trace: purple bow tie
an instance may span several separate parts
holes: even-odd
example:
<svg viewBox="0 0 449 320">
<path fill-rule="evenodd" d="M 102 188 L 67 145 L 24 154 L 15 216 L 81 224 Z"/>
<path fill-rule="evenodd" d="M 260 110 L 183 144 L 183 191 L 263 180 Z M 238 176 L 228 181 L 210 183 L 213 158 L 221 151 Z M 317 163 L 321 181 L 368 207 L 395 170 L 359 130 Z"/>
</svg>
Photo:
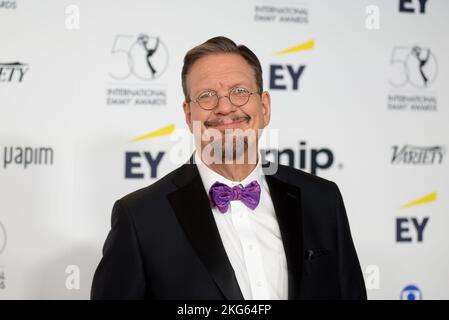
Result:
<svg viewBox="0 0 449 320">
<path fill-rule="evenodd" d="M 257 181 L 254 180 L 245 187 L 239 185 L 231 188 L 225 184 L 219 182 L 215 182 L 211 187 L 209 191 L 210 200 L 213 207 L 217 207 L 220 212 L 223 213 L 227 212 L 229 205 L 230 201 L 235 200 L 240 200 L 248 207 L 253 210 L 256 208 L 259 202 L 261 189 Z"/>
</svg>

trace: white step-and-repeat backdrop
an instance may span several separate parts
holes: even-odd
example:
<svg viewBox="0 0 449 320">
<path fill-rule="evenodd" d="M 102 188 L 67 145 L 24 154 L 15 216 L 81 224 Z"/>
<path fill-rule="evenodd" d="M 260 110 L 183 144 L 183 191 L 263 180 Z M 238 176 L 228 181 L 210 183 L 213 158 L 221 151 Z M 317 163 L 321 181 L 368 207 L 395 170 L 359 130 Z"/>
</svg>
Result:
<svg viewBox="0 0 449 320">
<path fill-rule="evenodd" d="M 187 159 L 191 144 L 179 140 L 187 130 L 183 117 L 180 75 L 183 56 L 188 49 L 214 36 L 223 35 L 248 46 L 259 56 L 263 67 L 265 89 L 271 91 L 273 112 L 270 129 L 278 133 L 280 161 L 334 181 L 339 185 L 345 201 L 354 239 L 364 273 L 370 299 L 449 299 L 449 175 L 447 153 L 449 142 L 449 2 L 445 0 L 325 0 L 165 1 L 9 0 L 0 3 L 0 299 L 88 299 L 94 271 L 101 257 L 102 246 L 110 227 L 110 215 L 113 202 L 127 193 L 152 183 Z M 177 157 L 171 150 L 181 145 L 188 151 Z"/>
</svg>

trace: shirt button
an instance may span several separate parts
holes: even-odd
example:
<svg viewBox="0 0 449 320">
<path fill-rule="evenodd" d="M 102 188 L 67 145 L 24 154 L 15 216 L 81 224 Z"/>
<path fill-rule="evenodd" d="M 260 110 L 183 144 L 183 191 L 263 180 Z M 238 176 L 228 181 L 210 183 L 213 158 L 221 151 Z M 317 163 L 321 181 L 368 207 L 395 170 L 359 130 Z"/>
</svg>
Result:
<svg viewBox="0 0 449 320">
<path fill-rule="evenodd" d="M 258 281 L 257 284 L 258 287 L 262 287 L 262 282 L 260 281 Z"/>
<path fill-rule="evenodd" d="M 253 245 L 249 244 L 251 245 L 248 245 L 248 249 L 251 250 L 253 249 Z"/>
</svg>

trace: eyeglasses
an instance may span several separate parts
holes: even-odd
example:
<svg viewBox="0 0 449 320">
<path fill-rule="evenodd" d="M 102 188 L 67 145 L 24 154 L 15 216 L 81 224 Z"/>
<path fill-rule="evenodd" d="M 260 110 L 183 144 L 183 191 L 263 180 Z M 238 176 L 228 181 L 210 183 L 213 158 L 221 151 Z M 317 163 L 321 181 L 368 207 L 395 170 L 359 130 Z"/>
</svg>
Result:
<svg viewBox="0 0 449 320">
<path fill-rule="evenodd" d="M 215 108 L 218 104 L 220 97 L 227 97 L 232 105 L 237 106 L 235 107 L 240 107 L 244 105 L 248 102 L 251 95 L 254 94 L 259 94 L 259 92 L 252 92 L 245 88 L 241 87 L 234 87 L 230 89 L 230 90 L 227 96 L 218 96 L 217 91 L 209 90 L 201 93 L 196 99 L 192 101 L 197 103 L 202 109 L 207 110 L 211 110 Z"/>
</svg>

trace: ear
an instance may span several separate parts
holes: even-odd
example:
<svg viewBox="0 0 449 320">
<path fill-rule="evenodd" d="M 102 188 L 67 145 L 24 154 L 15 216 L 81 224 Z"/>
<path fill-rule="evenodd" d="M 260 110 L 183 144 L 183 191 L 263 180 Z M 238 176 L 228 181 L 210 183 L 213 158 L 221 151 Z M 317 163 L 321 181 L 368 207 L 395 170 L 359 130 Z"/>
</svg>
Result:
<svg viewBox="0 0 449 320">
<path fill-rule="evenodd" d="M 183 104 L 183 108 L 185 115 L 185 120 L 191 132 L 193 132 L 193 130 L 191 116 L 190 104 L 188 102 L 184 101 Z"/>
<path fill-rule="evenodd" d="M 269 124 L 271 117 L 271 97 L 269 93 L 270 92 L 264 91 L 261 95 L 261 104 L 264 123 L 264 127 L 265 127 Z"/>
</svg>

